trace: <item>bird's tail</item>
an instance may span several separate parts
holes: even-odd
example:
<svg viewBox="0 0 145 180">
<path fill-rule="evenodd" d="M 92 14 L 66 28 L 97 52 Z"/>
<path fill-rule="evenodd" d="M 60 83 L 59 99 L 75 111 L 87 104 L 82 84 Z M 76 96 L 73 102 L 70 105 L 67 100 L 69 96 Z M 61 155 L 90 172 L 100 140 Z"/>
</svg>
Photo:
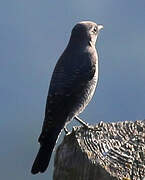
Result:
<svg viewBox="0 0 145 180">
<path fill-rule="evenodd" d="M 59 116 L 60 120 L 59 118 L 60 121 L 58 121 L 58 117 L 57 113 L 52 115 L 51 115 L 53 119 L 54 120 L 50 119 L 44 120 L 44 121 L 41 134 L 38 140 L 40 144 L 40 148 L 35 160 L 32 167 L 31 172 L 32 174 L 43 173 L 47 168 L 49 164 L 50 158 L 59 135 L 65 124 L 66 118 L 66 114 L 65 117 L 63 113 Z M 47 115 L 48 117 L 48 114 Z"/>
<path fill-rule="evenodd" d="M 36 174 L 40 172 L 42 173 L 47 169 L 51 156 L 53 149 L 55 145 L 55 143 L 50 146 L 45 146 L 41 145 L 41 146 L 34 162 L 31 170 L 32 174 Z"/>
<path fill-rule="evenodd" d="M 45 134 L 45 130 L 44 132 L 43 130 L 39 138 L 40 146 L 40 148 L 35 160 L 32 167 L 31 172 L 32 174 L 43 173 L 47 168 L 48 167 L 51 156 L 52 153 L 57 140 L 59 135 L 61 131 L 61 127 L 62 129 L 61 125 L 58 129 L 58 127 L 56 128 L 51 128 L 49 129 L 49 133 Z"/>
</svg>

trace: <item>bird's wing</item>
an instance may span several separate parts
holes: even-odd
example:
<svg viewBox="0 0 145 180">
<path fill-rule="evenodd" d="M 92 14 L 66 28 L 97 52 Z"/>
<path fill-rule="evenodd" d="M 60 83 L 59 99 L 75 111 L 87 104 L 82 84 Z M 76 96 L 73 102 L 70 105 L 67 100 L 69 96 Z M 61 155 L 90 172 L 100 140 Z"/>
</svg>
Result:
<svg viewBox="0 0 145 180">
<path fill-rule="evenodd" d="M 67 121 L 68 115 L 72 108 L 77 98 L 77 94 L 82 90 L 87 81 L 90 81 L 93 77 L 95 73 L 96 68 L 95 63 L 95 59 L 93 63 L 92 60 L 93 56 L 88 53 L 84 53 L 79 55 L 76 55 L 72 54 L 71 57 L 69 52 L 69 56 L 65 54 L 65 51 L 64 53 L 60 58 L 54 70 L 51 81 L 48 95 L 46 105 L 45 113 L 45 117 L 43 125 L 42 132 L 39 138 L 39 142 L 46 144 L 47 143 L 50 136 L 54 138 L 55 142 L 57 138 L 57 137 L 61 130 L 64 126 L 66 121 Z"/>
<path fill-rule="evenodd" d="M 51 81 L 49 90 L 49 94 L 60 93 L 60 94 L 64 94 L 71 93 L 74 89 L 79 88 L 80 85 L 89 81 L 93 78 L 96 70 L 96 53 L 88 53 L 88 52 L 77 54 L 71 54 L 67 52 L 67 53 L 64 52 L 62 56 L 60 58 L 54 70 Z"/>
</svg>

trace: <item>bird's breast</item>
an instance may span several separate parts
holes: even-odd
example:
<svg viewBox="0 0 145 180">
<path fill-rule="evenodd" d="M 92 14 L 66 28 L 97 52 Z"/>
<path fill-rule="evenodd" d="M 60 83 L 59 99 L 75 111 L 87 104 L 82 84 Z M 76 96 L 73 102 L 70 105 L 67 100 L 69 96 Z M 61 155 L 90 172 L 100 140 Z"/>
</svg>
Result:
<svg viewBox="0 0 145 180">
<path fill-rule="evenodd" d="M 96 70 L 93 78 L 85 84 L 83 86 L 82 91 L 81 89 L 80 93 L 77 94 L 77 99 L 74 107 L 71 113 L 70 114 L 71 118 L 72 117 L 79 115 L 86 107 L 91 100 L 93 96 L 97 85 L 98 79 L 98 61 L 96 64 Z"/>
</svg>

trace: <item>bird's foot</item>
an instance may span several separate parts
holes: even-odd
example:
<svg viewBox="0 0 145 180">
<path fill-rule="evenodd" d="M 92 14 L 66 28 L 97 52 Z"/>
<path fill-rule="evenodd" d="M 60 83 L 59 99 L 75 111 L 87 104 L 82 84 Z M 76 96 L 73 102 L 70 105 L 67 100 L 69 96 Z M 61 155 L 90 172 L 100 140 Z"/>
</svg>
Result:
<svg viewBox="0 0 145 180">
<path fill-rule="evenodd" d="M 69 133 L 68 129 L 65 127 L 64 126 L 64 131 L 67 136 Z"/>
<path fill-rule="evenodd" d="M 89 128 L 89 124 L 85 122 L 77 116 L 73 117 L 81 124 L 86 128 Z"/>
</svg>

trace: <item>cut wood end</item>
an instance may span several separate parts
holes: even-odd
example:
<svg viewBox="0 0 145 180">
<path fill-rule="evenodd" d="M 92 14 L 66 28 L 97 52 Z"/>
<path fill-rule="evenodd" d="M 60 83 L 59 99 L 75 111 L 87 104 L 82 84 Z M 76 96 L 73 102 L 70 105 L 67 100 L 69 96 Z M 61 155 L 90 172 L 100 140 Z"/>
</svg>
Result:
<svg viewBox="0 0 145 180">
<path fill-rule="evenodd" d="M 75 180 L 107 180 L 118 179 L 122 180 L 124 178 L 133 179 L 137 179 L 145 177 L 145 121 L 137 121 L 133 122 L 127 121 L 122 122 L 112 123 L 107 123 L 101 122 L 95 126 L 91 126 L 87 129 L 83 127 L 74 127 L 71 134 L 65 136 L 63 142 L 59 146 L 56 153 L 55 159 L 54 180 L 57 180 L 57 177 L 63 177 L 63 180 L 67 179 L 71 180 L 71 177 L 76 178 Z"/>
</svg>

